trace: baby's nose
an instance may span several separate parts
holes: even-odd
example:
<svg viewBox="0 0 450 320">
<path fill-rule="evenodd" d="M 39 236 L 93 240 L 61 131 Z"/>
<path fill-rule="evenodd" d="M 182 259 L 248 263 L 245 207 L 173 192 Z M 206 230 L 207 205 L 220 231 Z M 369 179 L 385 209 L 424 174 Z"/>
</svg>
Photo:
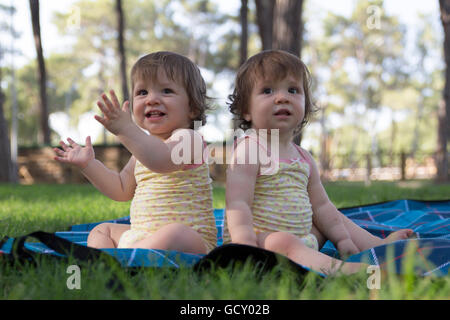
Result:
<svg viewBox="0 0 450 320">
<path fill-rule="evenodd" d="M 158 94 L 154 92 L 149 92 L 147 95 L 146 99 L 146 103 L 150 105 L 159 104 L 160 104 L 160 98 Z"/>
<path fill-rule="evenodd" d="M 275 103 L 278 104 L 284 104 L 289 102 L 289 100 L 288 95 L 284 92 L 279 91 L 275 96 Z"/>
</svg>

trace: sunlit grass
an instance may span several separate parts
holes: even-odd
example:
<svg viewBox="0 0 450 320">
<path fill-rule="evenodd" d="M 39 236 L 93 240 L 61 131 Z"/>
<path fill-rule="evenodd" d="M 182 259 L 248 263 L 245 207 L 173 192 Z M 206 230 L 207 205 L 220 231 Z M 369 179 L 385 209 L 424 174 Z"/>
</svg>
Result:
<svg viewBox="0 0 450 320">
<path fill-rule="evenodd" d="M 299 279 L 290 271 L 282 266 L 266 274 L 259 274 L 250 263 L 239 268 L 218 269 L 200 274 L 194 273 L 191 268 L 174 269 L 164 268 L 143 268 L 133 275 L 124 269 L 104 261 L 97 261 L 88 265 L 81 263 L 81 290 L 71 290 L 67 288 L 67 266 L 80 263 L 76 261 L 56 261 L 46 256 L 38 260 L 37 266 L 11 266 L 0 262 L 0 299 L 210 299 L 214 300 L 227 299 L 378 299 L 450 299 L 450 277 L 417 277 L 414 273 L 415 260 L 405 263 L 404 275 L 382 275 L 379 289 L 369 290 L 367 286 L 368 273 L 363 272 L 350 276 L 338 275 L 324 279 L 313 273 Z M 0 185 L 0 236 L 8 235 L 14 237 L 38 230 L 51 232 L 64 230 L 71 225 L 119 218 L 128 215 L 129 203 L 120 203 L 109 200 L 90 185 L 45 185 L 23 186 Z M 336 182 L 325 185 L 331 200 L 340 208 L 384 201 L 409 198 L 414 199 L 433 200 L 446 199 L 450 193 L 450 185 L 435 186 L 430 182 L 415 181 L 411 183 L 375 182 L 367 188 L 363 183 Z M 225 202 L 225 190 L 217 185 L 214 190 L 214 207 L 223 209 Z"/>
</svg>

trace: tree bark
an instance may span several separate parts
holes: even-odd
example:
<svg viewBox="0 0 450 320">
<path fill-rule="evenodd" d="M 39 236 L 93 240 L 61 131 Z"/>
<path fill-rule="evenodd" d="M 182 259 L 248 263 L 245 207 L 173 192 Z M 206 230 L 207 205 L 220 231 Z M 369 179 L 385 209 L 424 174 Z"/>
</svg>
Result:
<svg viewBox="0 0 450 320">
<path fill-rule="evenodd" d="M 262 50 L 267 50 L 272 49 L 273 37 L 274 10 L 276 1 L 272 0 L 255 0 L 256 8 L 256 15 L 259 33 L 261 41 L 262 46 Z"/>
<path fill-rule="evenodd" d="M 303 31 L 302 16 L 302 12 L 303 0 L 277 0 L 274 11 L 273 28 L 273 42 L 272 47 L 275 49 L 279 49 L 287 51 L 301 58 L 302 35 Z"/>
<path fill-rule="evenodd" d="M 241 65 L 247 60 L 248 54 L 248 0 L 241 0 L 240 18 L 241 26 L 240 50 L 240 65 Z"/>
<path fill-rule="evenodd" d="M 445 76 L 445 84 L 443 94 L 443 99 L 439 106 L 438 115 L 438 143 L 436 155 L 437 171 L 436 181 L 441 182 L 449 182 L 448 163 L 448 155 L 447 144 L 449 132 L 450 96 L 450 0 L 439 0 L 441 15 L 441 20 L 444 31 L 444 56 L 446 65 Z"/>
<path fill-rule="evenodd" d="M 29 0 L 31 14 L 33 33 L 37 56 L 38 66 L 38 72 L 40 100 L 40 124 L 42 137 L 41 138 L 41 142 L 45 144 L 50 144 L 50 130 L 48 122 L 48 108 L 47 104 L 46 83 L 46 72 L 45 63 L 43 55 L 42 43 L 41 38 L 40 22 L 39 11 L 39 0 Z"/>
<path fill-rule="evenodd" d="M 118 22 L 118 52 L 120 60 L 120 72 L 122 89 L 122 93 L 124 101 L 129 99 L 128 86 L 127 80 L 126 59 L 124 41 L 124 35 L 125 21 L 122 4 L 122 0 L 116 0 L 116 10 Z"/>
<path fill-rule="evenodd" d="M 0 85 L 0 182 L 13 182 L 13 165 L 11 160 L 10 145 L 9 137 L 8 132 L 8 127 L 6 121 L 4 117 L 4 110 L 3 106 L 4 106 L 5 97 L 2 90 Z M 0 67 L 0 69 L 0 83 L 2 76 Z"/>
</svg>

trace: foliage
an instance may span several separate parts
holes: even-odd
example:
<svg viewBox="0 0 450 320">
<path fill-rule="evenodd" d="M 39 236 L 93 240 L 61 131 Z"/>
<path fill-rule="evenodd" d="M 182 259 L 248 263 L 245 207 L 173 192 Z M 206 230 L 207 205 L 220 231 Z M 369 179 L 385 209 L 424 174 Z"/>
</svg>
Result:
<svg viewBox="0 0 450 320">
<path fill-rule="evenodd" d="M 305 128 L 305 140 L 321 141 L 325 143 L 312 145 L 314 152 L 318 154 L 320 149 L 329 156 L 336 153 L 348 153 L 361 154 L 369 151 L 386 150 L 390 152 L 432 152 L 436 147 L 436 130 L 428 130 L 436 127 L 436 109 L 441 97 L 443 64 L 431 63 L 441 60 L 440 38 L 436 34 L 434 26 L 440 21 L 432 21 L 430 17 L 421 17 L 415 43 L 410 47 L 405 47 L 406 31 L 396 16 L 390 16 L 385 12 L 382 0 L 370 1 L 356 1 L 351 17 L 345 17 L 328 12 L 314 13 L 314 3 L 307 0 L 303 17 L 305 27 L 302 57 L 310 68 L 313 76 L 313 92 L 321 112 L 317 113 L 318 131 L 313 126 Z M 213 92 L 213 84 L 223 77 L 231 80 L 239 62 L 239 40 L 240 28 L 237 9 L 233 15 L 220 12 L 219 2 L 211 0 L 146 1 L 142 0 L 130 0 L 123 3 L 125 16 L 125 44 L 128 70 L 138 57 L 150 51 L 171 50 L 188 56 L 200 66 L 207 76 L 210 96 L 225 98 L 232 88 L 225 88 L 220 92 Z M 72 125 L 77 125 L 82 113 L 89 111 L 98 112 L 95 103 L 102 90 L 115 89 L 121 96 L 117 51 L 117 27 L 113 0 L 75 0 L 67 12 L 55 13 L 52 21 L 66 40 L 57 53 L 47 53 L 49 112 L 63 111 L 69 114 Z M 38 99 L 36 63 L 32 61 L 16 71 L 19 111 L 19 145 L 37 144 L 37 129 Z M 249 1 L 249 56 L 259 51 L 261 45 L 255 21 L 255 3 Z M 8 69 L 4 67 L 5 116 L 10 123 L 11 85 Z M 213 100 L 216 115 L 225 111 L 225 101 Z M 372 6 L 380 9 L 380 25 L 376 26 L 375 12 L 367 9 Z M 317 21 L 322 34 L 310 28 Z M 44 50 L 47 39 L 43 29 Z M 53 135 L 53 144 L 60 138 Z"/>
<path fill-rule="evenodd" d="M 395 16 L 390 16 L 385 12 L 382 0 L 356 2 L 352 15 L 348 17 L 327 13 L 323 19 L 323 34 L 318 35 L 310 30 L 305 47 L 305 58 L 311 67 L 313 77 L 314 91 L 320 111 L 317 115 L 317 121 L 320 125 L 320 134 L 327 142 L 328 150 L 323 150 L 323 145 L 313 145 L 315 153 L 326 152 L 328 158 L 337 153 L 354 155 L 349 159 L 369 152 L 375 154 L 381 151 L 392 153 L 408 152 L 413 154 L 418 151 L 432 153 L 436 146 L 436 130 L 428 130 L 436 127 L 436 111 L 442 91 L 442 64 L 435 63 L 441 59 L 440 45 L 434 31 L 437 21 L 433 23 L 429 17 L 420 17 L 415 44 L 406 47 L 406 29 Z M 319 132 L 306 129 L 306 136 L 318 140 Z"/>
</svg>

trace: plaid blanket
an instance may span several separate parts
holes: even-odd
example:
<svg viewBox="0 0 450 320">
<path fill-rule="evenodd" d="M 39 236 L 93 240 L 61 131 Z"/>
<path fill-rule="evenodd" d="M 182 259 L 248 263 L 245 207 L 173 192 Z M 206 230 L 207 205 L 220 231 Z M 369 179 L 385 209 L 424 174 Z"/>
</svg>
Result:
<svg viewBox="0 0 450 320">
<path fill-rule="evenodd" d="M 383 268 L 393 261 L 394 268 L 388 270 L 400 274 L 404 272 L 407 260 L 412 256 L 416 274 L 420 276 L 443 276 L 448 275 L 450 263 L 450 200 L 436 201 L 397 200 L 393 201 L 349 208 L 343 208 L 339 210 L 360 226 L 375 235 L 384 238 L 394 231 L 405 228 L 412 228 L 418 236 L 414 239 L 403 240 L 387 245 L 382 245 L 349 257 L 346 261 L 355 262 L 360 261 L 379 266 Z M 98 252 L 105 253 L 113 257 L 124 267 L 190 267 L 200 262 L 206 256 L 198 254 L 190 254 L 181 252 L 149 249 L 102 249 Z M 64 253 L 51 243 L 35 242 L 24 242 L 24 239 L 17 239 L 5 237 L 0 243 L 0 256 L 12 258 L 14 249 L 16 243 L 22 241 L 23 252 L 64 257 Z M 64 239 L 69 243 L 85 248 L 89 231 L 102 222 L 122 223 L 129 224 L 129 216 L 118 219 L 89 224 L 73 225 L 68 231 L 54 232 L 54 239 Z M 215 209 L 218 245 L 222 244 L 223 219 L 224 209 Z M 333 244 L 328 241 L 320 251 L 334 257 L 339 256 Z M 409 245 L 413 245 L 412 254 L 407 254 Z M 299 266 L 307 271 L 307 267 Z"/>
</svg>

